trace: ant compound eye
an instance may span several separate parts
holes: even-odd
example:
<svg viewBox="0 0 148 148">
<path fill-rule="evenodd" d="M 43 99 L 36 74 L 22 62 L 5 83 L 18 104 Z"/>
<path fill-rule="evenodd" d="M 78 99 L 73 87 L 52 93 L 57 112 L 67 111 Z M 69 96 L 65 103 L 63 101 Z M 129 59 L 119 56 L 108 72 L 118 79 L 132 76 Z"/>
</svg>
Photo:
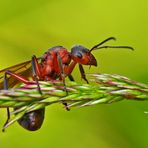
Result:
<svg viewBox="0 0 148 148">
<path fill-rule="evenodd" d="M 82 54 L 79 52 L 77 52 L 76 55 L 78 58 L 82 58 Z"/>
</svg>

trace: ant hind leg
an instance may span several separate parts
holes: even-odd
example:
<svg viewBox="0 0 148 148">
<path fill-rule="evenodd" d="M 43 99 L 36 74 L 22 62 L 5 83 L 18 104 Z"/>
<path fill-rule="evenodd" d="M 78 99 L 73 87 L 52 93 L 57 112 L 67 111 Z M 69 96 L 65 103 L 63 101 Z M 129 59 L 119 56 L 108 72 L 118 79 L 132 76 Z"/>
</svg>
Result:
<svg viewBox="0 0 148 148">
<path fill-rule="evenodd" d="M 9 79 L 8 81 L 7 75 L 11 75 L 9 76 L 12 77 L 22 82 L 23 83 L 28 84 L 32 83 L 30 81 L 24 78 L 17 74 L 16 74 L 9 70 L 7 70 L 6 72 L 5 70 L 4 79 L 4 90 L 8 90 L 8 85 Z M 5 129 L 5 126 L 9 123 L 10 117 L 10 111 L 8 106 L 7 109 L 7 119 L 4 125 L 3 126 L 2 132 L 3 131 L 4 133 Z"/>
</svg>

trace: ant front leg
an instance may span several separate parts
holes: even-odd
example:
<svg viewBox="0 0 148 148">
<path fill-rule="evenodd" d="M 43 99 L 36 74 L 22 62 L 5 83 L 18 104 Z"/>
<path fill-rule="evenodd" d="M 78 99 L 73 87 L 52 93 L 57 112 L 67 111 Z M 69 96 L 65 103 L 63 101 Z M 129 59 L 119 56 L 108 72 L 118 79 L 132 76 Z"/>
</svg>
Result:
<svg viewBox="0 0 148 148">
<path fill-rule="evenodd" d="M 67 74 L 69 78 L 71 81 L 75 81 L 74 80 L 71 74 L 74 68 L 77 63 L 74 61 L 69 65 L 69 66 L 64 69 L 64 70 L 66 74 L 66 76 Z M 81 75 L 82 80 L 83 79 L 88 83 L 89 83 L 86 77 L 84 69 L 82 65 L 80 64 L 79 63 L 79 68 Z"/>
<path fill-rule="evenodd" d="M 72 75 L 70 75 L 72 74 L 68 75 L 69 80 L 71 81 L 75 81 Z"/>
<path fill-rule="evenodd" d="M 83 66 L 80 64 L 79 65 L 79 69 L 81 74 L 81 78 L 85 80 L 87 84 L 89 84 L 88 80 L 87 80 Z"/>
<path fill-rule="evenodd" d="M 4 75 L 4 90 L 8 90 L 8 82 L 7 75 L 11 75 L 9 76 L 13 77 L 18 80 L 22 82 L 23 83 L 27 84 L 31 84 L 32 83 L 28 80 L 12 72 L 8 70 L 7 70 Z M 10 119 L 10 111 L 8 106 L 7 108 L 7 119 L 3 127 L 3 131 L 2 129 L 3 133 L 5 131 L 5 127 L 4 129 L 5 125 L 7 125 Z"/>
</svg>

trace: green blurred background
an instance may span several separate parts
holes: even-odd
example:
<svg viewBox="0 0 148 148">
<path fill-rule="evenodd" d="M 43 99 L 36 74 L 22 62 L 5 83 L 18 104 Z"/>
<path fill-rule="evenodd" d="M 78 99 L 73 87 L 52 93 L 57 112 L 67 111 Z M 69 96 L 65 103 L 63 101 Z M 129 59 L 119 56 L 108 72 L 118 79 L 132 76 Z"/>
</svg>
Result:
<svg viewBox="0 0 148 148">
<path fill-rule="evenodd" d="M 129 45 L 135 48 L 134 52 L 123 49 L 114 49 L 95 51 L 93 52 L 98 60 L 100 66 L 90 69 L 85 65 L 86 72 L 91 72 L 114 73 L 120 74 L 141 82 L 147 83 L 148 68 L 148 49 L 148 20 L 147 16 L 148 12 L 148 0 L 126 0 L 122 1 L 116 0 L 77 0 L 73 1 L 69 0 L 21 0 L 6 0 L 4 1 L 0 0 L 0 69 L 25 61 L 30 59 L 33 54 L 40 56 L 49 48 L 56 45 L 62 45 L 70 50 L 73 45 L 78 44 L 82 44 L 89 48 L 110 36 L 115 36 L 118 40 L 115 42 L 110 41 L 108 45 Z M 41 129 L 35 132 L 28 132 L 22 128 L 16 123 L 9 127 L 5 133 L 0 132 L 0 148 L 19 147 L 24 148 L 31 147 L 42 148 L 40 147 L 61 148 L 91 148 L 148 148 L 148 116 L 143 113 L 148 110 L 148 102 L 124 101 L 109 105 L 97 105 L 78 109 L 74 109 L 69 112 L 65 111 L 62 105 L 53 105 L 46 108 L 46 117 L 43 125 Z M 6 118 L 6 113 L 3 108 L 0 112 L 0 126 L 2 126 Z M 79 75 L 77 67 L 72 75 Z M 82 81 L 77 76 L 76 81 Z"/>
</svg>

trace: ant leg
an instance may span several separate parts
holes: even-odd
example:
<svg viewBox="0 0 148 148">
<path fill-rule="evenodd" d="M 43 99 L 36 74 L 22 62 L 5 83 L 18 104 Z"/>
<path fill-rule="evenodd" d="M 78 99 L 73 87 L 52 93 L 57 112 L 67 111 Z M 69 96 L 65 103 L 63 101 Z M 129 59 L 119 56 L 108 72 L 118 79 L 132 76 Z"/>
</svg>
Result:
<svg viewBox="0 0 148 148">
<path fill-rule="evenodd" d="M 60 58 L 59 54 L 57 54 L 57 58 L 60 69 L 61 73 L 61 78 L 63 82 L 64 86 L 64 91 L 65 89 L 66 93 L 68 93 L 66 88 L 65 79 L 65 75 L 62 61 L 61 56 Z"/>
<path fill-rule="evenodd" d="M 61 56 L 60 58 L 59 54 L 57 54 L 57 58 L 60 69 L 61 73 L 61 77 L 64 85 L 64 90 L 66 91 L 66 95 L 68 95 L 68 92 L 66 88 L 65 79 L 65 75 L 63 66 Z M 67 102 L 63 101 L 62 102 L 62 103 L 65 107 L 68 112 L 70 109 L 68 106 Z"/>
<path fill-rule="evenodd" d="M 83 66 L 80 64 L 79 65 L 79 69 L 81 74 L 81 78 L 85 80 L 87 84 L 89 84 L 88 80 L 87 80 Z"/>
<path fill-rule="evenodd" d="M 7 75 L 9 75 L 17 79 L 26 84 L 29 84 L 30 83 L 29 80 L 26 79 L 16 74 L 11 72 L 12 71 L 7 70 L 4 75 L 4 90 L 8 90 L 8 82 Z M 7 125 L 10 119 L 10 111 L 8 106 L 7 109 L 7 119 L 4 125 L 2 126 L 5 127 L 6 123 Z M 4 132 L 5 130 L 3 127 L 2 131 Z"/>
<path fill-rule="evenodd" d="M 72 74 L 68 75 L 69 80 L 71 81 L 75 81 L 72 75 L 70 75 Z"/>
<path fill-rule="evenodd" d="M 2 132 L 5 132 L 5 128 L 4 128 L 8 123 L 10 119 L 10 112 L 9 107 L 5 108 L 7 109 L 7 119 L 3 126 Z"/>
<path fill-rule="evenodd" d="M 32 57 L 32 69 L 33 77 L 37 84 L 37 88 L 39 93 L 42 95 L 42 92 L 39 84 L 39 80 L 37 80 L 41 77 L 41 73 L 39 67 L 38 61 L 35 55 Z"/>
<path fill-rule="evenodd" d="M 4 125 L 3 124 L 3 128 L 4 126 L 9 122 L 10 118 L 10 112 L 9 107 L 5 108 L 7 109 L 7 119 Z M 4 90 L 8 90 L 8 86 L 7 81 L 6 72 L 4 75 Z M 4 128 L 2 130 L 3 133 L 5 130 Z"/>
</svg>

